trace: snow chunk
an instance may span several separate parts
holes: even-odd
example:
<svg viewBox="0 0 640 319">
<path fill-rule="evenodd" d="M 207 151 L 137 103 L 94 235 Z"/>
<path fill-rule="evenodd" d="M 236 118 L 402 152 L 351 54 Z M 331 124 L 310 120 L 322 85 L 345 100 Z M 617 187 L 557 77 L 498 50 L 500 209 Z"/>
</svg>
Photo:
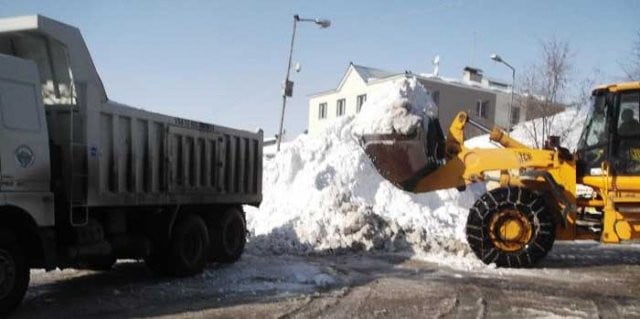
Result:
<svg viewBox="0 0 640 319">
<path fill-rule="evenodd" d="M 353 128 L 353 132 L 359 135 L 370 134 L 387 134 L 396 132 L 406 134 L 412 132 L 418 124 L 422 122 L 423 118 L 427 115 L 431 116 L 437 113 L 435 104 L 432 99 L 431 94 L 419 83 L 415 77 L 404 78 L 383 84 L 381 88 L 371 93 L 354 122 Z"/>
</svg>

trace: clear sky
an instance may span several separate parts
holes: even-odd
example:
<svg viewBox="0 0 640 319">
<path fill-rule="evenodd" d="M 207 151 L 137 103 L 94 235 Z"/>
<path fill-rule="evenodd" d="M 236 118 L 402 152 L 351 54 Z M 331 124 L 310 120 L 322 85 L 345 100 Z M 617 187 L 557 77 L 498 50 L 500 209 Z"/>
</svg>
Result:
<svg viewBox="0 0 640 319">
<path fill-rule="evenodd" d="M 213 123 L 249 129 L 263 128 L 267 137 L 276 133 L 281 105 L 280 85 L 284 78 L 293 14 L 311 18 L 320 17 L 331 19 L 334 24 L 328 29 L 320 29 L 312 24 L 300 24 L 293 60 L 301 62 L 302 71 L 293 75 L 296 87 L 288 106 L 285 125 L 290 135 L 305 131 L 307 123 L 308 94 L 335 88 L 350 62 L 396 71 L 411 70 L 416 73 L 432 72 L 431 60 L 437 54 L 441 56 L 441 76 L 459 77 L 465 64 L 480 67 L 490 76 L 509 80 L 511 71 L 487 58 L 492 53 L 497 53 L 521 71 L 539 56 L 539 41 L 553 37 L 570 42 L 575 52 L 573 61 L 577 78 L 597 68 L 603 73 L 603 81 L 615 80 L 621 74 L 619 64 L 629 55 L 636 32 L 640 29 L 640 1 L 371 1 L 324 0 L 320 1 L 144 1 L 56 1 L 0 0 L 0 17 L 39 13 L 81 28 L 110 98 L 133 106 Z"/>
</svg>

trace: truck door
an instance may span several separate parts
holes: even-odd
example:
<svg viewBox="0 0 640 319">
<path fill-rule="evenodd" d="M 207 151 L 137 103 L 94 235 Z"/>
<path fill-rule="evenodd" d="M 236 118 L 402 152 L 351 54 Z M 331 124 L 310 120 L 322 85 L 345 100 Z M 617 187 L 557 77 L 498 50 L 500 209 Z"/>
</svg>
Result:
<svg viewBox="0 0 640 319">
<path fill-rule="evenodd" d="M 50 172 L 48 138 L 44 109 L 41 98 L 40 81 L 36 65 L 30 61 L 0 54 L 0 190 L 4 192 L 34 192 L 49 191 Z"/>
</svg>

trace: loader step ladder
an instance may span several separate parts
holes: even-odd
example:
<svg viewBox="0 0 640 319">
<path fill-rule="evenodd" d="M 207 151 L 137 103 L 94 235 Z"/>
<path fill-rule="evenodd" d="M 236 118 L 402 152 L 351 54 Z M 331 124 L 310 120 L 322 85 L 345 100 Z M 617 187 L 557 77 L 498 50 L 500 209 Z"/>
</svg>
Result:
<svg viewBox="0 0 640 319">
<path fill-rule="evenodd" d="M 72 226 L 77 227 L 82 227 L 88 225 L 88 209 L 86 191 L 88 183 L 87 167 L 82 166 L 87 164 L 87 147 L 85 143 L 78 142 L 85 140 L 84 136 L 80 135 L 81 130 L 76 129 L 76 116 L 82 124 L 82 118 L 79 107 L 75 106 L 71 106 L 69 110 L 69 171 L 70 177 L 68 187 L 69 221 Z M 80 129 L 83 126 L 79 125 Z"/>
</svg>

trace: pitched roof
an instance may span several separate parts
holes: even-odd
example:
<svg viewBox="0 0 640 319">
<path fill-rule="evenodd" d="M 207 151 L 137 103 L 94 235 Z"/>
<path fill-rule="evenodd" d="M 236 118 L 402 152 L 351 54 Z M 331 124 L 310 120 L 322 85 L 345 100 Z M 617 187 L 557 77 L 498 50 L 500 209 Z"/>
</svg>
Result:
<svg viewBox="0 0 640 319">
<path fill-rule="evenodd" d="M 371 79 L 379 79 L 396 75 L 401 74 L 398 72 L 394 72 L 373 68 L 360 65 L 352 64 L 354 69 L 360 76 L 364 81 L 368 83 Z"/>
</svg>

